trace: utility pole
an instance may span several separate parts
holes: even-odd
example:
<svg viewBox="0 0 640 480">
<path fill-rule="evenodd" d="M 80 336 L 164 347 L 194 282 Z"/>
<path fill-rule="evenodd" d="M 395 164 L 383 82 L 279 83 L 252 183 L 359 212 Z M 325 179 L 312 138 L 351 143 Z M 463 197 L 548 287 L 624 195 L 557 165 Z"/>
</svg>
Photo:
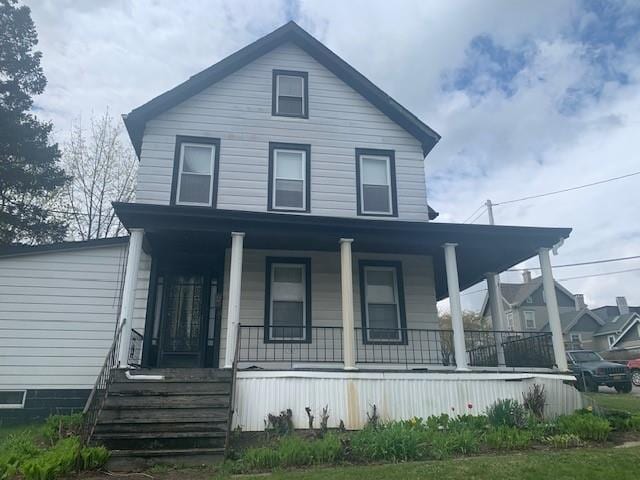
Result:
<svg viewBox="0 0 640 480">
<path fill-rule="evenodd" d="M 490 226 L 491 225 L 495 225 L 493 213 L 493 205 L 490 199 L 488 199 L 485 203 L 487 209 L 489 221 Z"/>
</svg>

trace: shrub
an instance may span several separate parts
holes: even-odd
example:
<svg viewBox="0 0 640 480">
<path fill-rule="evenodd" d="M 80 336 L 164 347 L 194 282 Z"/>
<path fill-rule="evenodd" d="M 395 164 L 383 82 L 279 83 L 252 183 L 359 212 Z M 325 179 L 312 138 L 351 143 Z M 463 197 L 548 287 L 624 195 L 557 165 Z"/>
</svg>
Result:
<svg viewBox="0 0 640 480">
<path fill-rule="evenodd" d="M 511 427 L 503 427 L 505 426 L 486 432 L 485 441 L 489 447 L 496 450 L 517 450 L 524 449 L 530 446 L 533 439 L 533 434 L 526 430 L 522 430 Z"/>
<path fill-rule="evenodd" d="M 335 463 L 343 459 L 344 453 L 344 449 L 342 441 L 337 435 L 328 433 L 321 439 L 314 442 L 313 447 L 314 463 L 319 464 Z"/>
<path fill-rule="evenodd" d="M 83 422 L 83 416 L 80 412 L 76 414 L 68 415 L 52 415 L 48 417 L 42 429 L 43 436 L 53 445 L 61 439 L 79 435 Z"/>
<path fill-rule="evenodd" d="M 476 432 L 469 430 L 461 430 L 457 431 L 443 432 L 435 434 L 432 438 L 431 446 L 429 453 L 432 458 L 438 459 L 442 459 L 454 454 L 465 454 L 476 453 L 480 448 L 480 438 Z"/>
<path fill-rule="evenodd" d="M 523 401 L 524 407 L 534 415 L 537 419 L 542 420 L 544 417 L 544 410 L 546 403 L 546 395 L 543 385 L 535 384 L 530 387 L 527 393 L 523 393 Z"/>
<path fill-rule="evenodd" d="M 522 404 L 512 399 L 502 399 L 504 400 L 499 400 L 489 407 L 487 411 L 487 419 L 490 425 L 497 427 L 505 426 L 509 427 L 524 428 L 527 423 L 527 414 Z"/>
<path fill-rule="evenodd" d="M 405 423 L 401 422 L 393 422 L 385 425 L 381 425 L 376 429 L 369 427 L 354 433 L 350 438 L 351 452 L 354 459 L 360 461 L 374 461 L 385 460 L 395 462 L 421 458 L 425 449 L 419 448 L 428 438 L 429 432 L 424 429 L 413 428 Z"/>
<path fill-rule="evenodd" d="M 246 450 L 242 458 L 242 470 L 268 470 L 276 468 L 280 466 L 280 458 L 279 453 L 276 449 L 269 447 L 260 447 L 256 448 L 251 448 Z"/>
<path fill-rule="evenodd" d="M 456 417 L 451 418 L 448 424 L 448 428 L 451 430 L 465 430 L 465 429 L 477 431 L 485 431 L 488 427 L 488 421 L 487 416 L 481 415 L 471 415 L 467 414 Z"/>
<path fill-rule="evenodd" d="M 292 409 L 287 409 L 282 411 L 281 411 L 279 415 L 268 414 L 265 429 L 267 435 L 274 434 L 277 436 L 282 436 L 291 434 L 294 429 L 292 418 Z"/>
<path fill-rule="evenodd" d="M 581 440 L 577 435 L 573 434 L 557 434 L 545 438 L 543 442 L 554 448 L 570 448 L 579 447 L 583 444 Z"/>
<path fill-rule="evenodd" d="M 577 435 L 581 440 L 605 441 L 608 437 L 612 427 L 606 419 L 590 414 L 573 414 L 559 417 L 557 422 L 559 433 L 564 434 L 572 434 Z"/>
<path fill-rule="evenodd" d="M 612 410 L 607 412 L 604 417 L 610 424 L 613 430 L 618 431 L 640 431 L 640 414 L 635 414 L 635 415 L 625 411 Z"/>
<path fill-rule="evenodd" d="M 71 472 L 79 467 L 80 449 L 80 440 L 76 437 L 71 437 L 58 441 L 55 446 L 24 462 L 20 469 L 26 480 L 51 480 L 63 475 Z"/>
<path fill-rule="evenodd" d="M 31 457 L 37 455 L 40 451 L 33 441 L 32 437 L 26 432 L 22 432 L 10 436 L 2 442 L 0 442 L 0 480 L 10 479 L 15 477 L 19 471 L 20 466 Z"/>
<path fill-rule="evenodd" d="M 297 437 L 288 437 L 281 440 L 278 446 L 277 451 L 279 458 L 280 465 L 284 467 L 295 466 L 305 466 L 313 463 L 313 444 L 316 442 L 310 442 Z"/>
</svg>

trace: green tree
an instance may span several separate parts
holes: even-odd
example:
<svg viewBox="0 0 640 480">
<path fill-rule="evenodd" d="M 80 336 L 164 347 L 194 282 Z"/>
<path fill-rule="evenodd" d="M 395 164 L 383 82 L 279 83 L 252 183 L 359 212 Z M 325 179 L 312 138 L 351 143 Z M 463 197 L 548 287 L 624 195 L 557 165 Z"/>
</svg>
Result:
<svg viewBox="0 0 640 480">
<path fill-rule="evenodd" d="M 465 330 L 467 331 L 488 330 L 488 325 L 479 312 L 465 310 L 463 313 L 463 325 Z M 439 312 L 438 316 L 441 329 L 448 330 L 452 329 L 451 316 L 450 312 Z"/>
<path fill-rule="evenodd" d="M 58 145 L 51 141 L 52 123 L 39 121 L 30 111 L 33 103 L 32 96 L 43 93 L 47 81 L 40 66 L 41 52 L 33 50 L 38 41 L 29 7 L 17 5 L 16 0 L 0 0 L 0 245 L 15 242 L 36 243 L 49 242 L 63 239 L 66 232 L 66 223 L 53 215 L 47 206 L 49 198 L 62 188 L 69 179 L 59 164 L 60 152 Z"/>
</svg>

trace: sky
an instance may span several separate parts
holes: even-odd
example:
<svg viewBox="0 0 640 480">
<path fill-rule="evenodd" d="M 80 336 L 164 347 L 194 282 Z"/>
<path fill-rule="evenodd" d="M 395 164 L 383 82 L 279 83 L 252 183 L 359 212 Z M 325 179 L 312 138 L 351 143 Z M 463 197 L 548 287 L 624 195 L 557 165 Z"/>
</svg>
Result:
<svg viewBox="0 0 640 480">
<path fill-rule="evenodd" d="M 115 114 L 126 113 L 292 19 L 442 135 L 442 139 L 424 161 L 429 204 L 440 212 L 439 222 L 463 222 L 489 198 L 495 203 L 581 185 L 640 171 L 640 1 L 467 1 L 281 0 L 221 1 L 28 0 L 39 36 L 48 87 L 35 101 L 34 110 L 40 117 L 54 122 L 56 137 L 64 141 L 74 120 L 101 114 L 106 109 Z M 572 234 L 552 260 L 553 265 L 640 255 L 640 175 L 576 191 L 494 207 L 496 224 L 573 227 Z M 591 276 L 562 282 L 572 293 L 583 293 L 589 306 L 615 304 L 615 296 L 626 296 L 630 304 L 640 305 L 640 259 L 555 270 L 556 279 Z M 480 283 L 463 293 L 463 308 L 479 308 L 485 286 Z M 501 281 L 520 281 L 520 273 L 505 272 Z M 635 269 L 627 273 L 599 276 L 590 275 Z M 488 223 L 484 213 L 474 223 Z M 537 268 L 535 258 L 523 265 Z"/>
</svg>

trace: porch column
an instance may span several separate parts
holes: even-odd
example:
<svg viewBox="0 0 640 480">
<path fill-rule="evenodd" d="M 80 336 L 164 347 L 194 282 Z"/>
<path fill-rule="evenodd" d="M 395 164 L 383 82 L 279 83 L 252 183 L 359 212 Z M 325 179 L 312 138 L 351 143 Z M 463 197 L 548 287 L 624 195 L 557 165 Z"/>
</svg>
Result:
<svg viewBox="0 0 640 480">
<path fill-rule="evenodd" d="M 225 358 L 224 368 L 232 368 L 235 357 L 236 343 L 238 332 L 240 305 L 242 268 L 243 248 L 243 240 L 246 233 L 240 232 L 231 232 L 232 240 L 230 267 L 228 303 L 227 328 Z"/>
<path fill-rule="evenodd" d="M 502 333 L 505 329 L 504 324 L 504 318 L 501 293 L 498 284 L 498 275 L 495 273 L 488 273 L 486 276 L 488 291 L 492 321 L 492 328 L 494 331 L 496 346 L 498 367 L 506 365 L 502 343 Z"/>
<path fill-rule="evenodd" d="M 552 340 L 555 359 L 556 364 L 559 370 L 564 372 L 568 370 L 561 324 L 560 319 L 558 305 L 549 253 L 550 248 L 541 248 L 539 251 L 539 259 L 542 275 L 543 287 L 549 321 L 550 330 L 552 334 Z"/>
<path fill-rule="evenodd" d="M 128 366 L 128 362 L 133 316 L 135 301 L 135 295 L 144 233 L 144 229 L 131 229 L 128 248 L 126 268 L 119 321 L 119 327 L 124 324 L 120 338 L 118 367 L 125 368 Z"/>
<path fill-rule="evenodd" d="M 355 355 L 354 346 L 355 342 L 354 333 L 354 317 L 353 294 L 352 265 L 352 254 L 351 245 L 354 239 L 346 238 L 340 238 L 340 245 L 341 267 L 341 289 L 342 311 L 343 343 L 343 361 L 345 370 L 355 370 Z"/>
<path fill-rule="evenodd" d="M 445 263 L 452 323 L 453 335 L 453 340 L 456 364 L 456 371 L 469 371 L 466 355 L 466 351 L 460 294 L 456 254 L 455 248 L 458 245 L 454 243 L 447 243 L 443 245 L 445 257 Z"/>
</svg>

